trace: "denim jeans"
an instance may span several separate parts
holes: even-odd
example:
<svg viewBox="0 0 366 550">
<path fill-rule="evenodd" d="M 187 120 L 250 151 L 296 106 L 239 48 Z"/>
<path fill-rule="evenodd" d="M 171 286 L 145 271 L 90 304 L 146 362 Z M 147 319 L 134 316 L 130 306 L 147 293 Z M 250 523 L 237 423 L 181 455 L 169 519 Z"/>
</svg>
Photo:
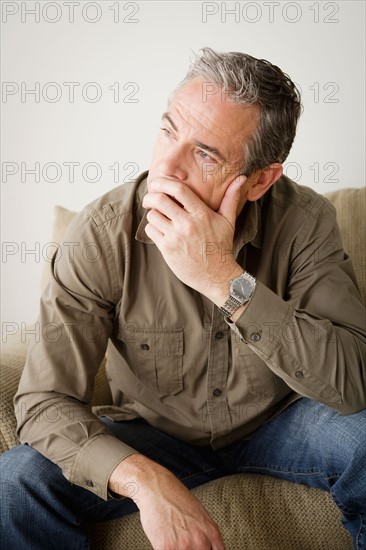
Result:
<svg viewBox="0 0 366 550">
<path fill-rule="evenodd" d="M 114 422 L 103 418 L 116 436 L 142 453 L 168 468 L 189 488 L 232 473 L 251 472 L 270 475 L 329 491 L 342 512 L 344 525 L 352 534 L 355 550 L 366 550 L 366 411 L 344 416 L 317 402 L 302 398 L 257 430 L 250 438 L 237 441 L 219 450 L 192 446 L 148 425 L 145 421 L 138 419 L 126 422 Z M 88 523 L 115 518 L 138 510 L 132 499 L 112 499 L 105 501 L 89 491 L 68 482 L 58 467 L 28 445 L 20 445 L 3 454 L 0 460 L 1 486 L 1 548 L 5 550 L 47 549 L 89 549 Z"/>
</svg>

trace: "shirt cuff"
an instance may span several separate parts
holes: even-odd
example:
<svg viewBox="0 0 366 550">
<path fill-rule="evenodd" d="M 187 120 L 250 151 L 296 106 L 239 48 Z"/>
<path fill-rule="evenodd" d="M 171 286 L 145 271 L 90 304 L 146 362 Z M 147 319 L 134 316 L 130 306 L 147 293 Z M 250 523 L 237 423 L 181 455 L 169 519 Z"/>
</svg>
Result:
<svg viewBox="0 0 366 550">
<path fill-rule="evenodd" d="M 254 294 L 247 307 L 235 322 L 226 319 L 231 329 L 239 338 L 243 342 L 261 358 L 273 372 L 284 380 L 290 388 L 299 394 L 313 399 L 317 399 L 328 405 L 341 402 L 341 396 L 336 387 L 331 385 L 317 365 L 325 365 L 325 359 L 320 358 L 318 349 L 315 362 L 312 353 L 313 332 L 310 326 L 303 325 L 301 339 L 298 338 L 298 333 L 295 329 L 300 330 L 295 318 L 295 309 L 284 300 L 258 281 Z M 297 320 L 302 319 L 298 313 Z"/>
<path fill-rule="evenodd" d="M 69 481 L 82 487 L 92 492 L 101 498 L 105 500 L 113 497 L 108 488 L 108 481 L 113 471 L 122 460 L 133 454 L 139 454 L 136 450 L 122 442 L 114 436 L 110 434 L 101 434 L 87 441 L 78 454 L 71 472 Z"/>
<path fill-rule="evenodd" d="M 283 335 L 285 328 L 290 321 L 294 312 L 293 308 L 280 297 L 258 280 L 252 297 L 247 306 L 239 317 L 235 322 L 226 317 L 225 320 L 233 332 L 238 336 L 240 340 L 246 343 L 254 350 L 268 357 L 272 353 L 279 343 Z"/>
</svg>

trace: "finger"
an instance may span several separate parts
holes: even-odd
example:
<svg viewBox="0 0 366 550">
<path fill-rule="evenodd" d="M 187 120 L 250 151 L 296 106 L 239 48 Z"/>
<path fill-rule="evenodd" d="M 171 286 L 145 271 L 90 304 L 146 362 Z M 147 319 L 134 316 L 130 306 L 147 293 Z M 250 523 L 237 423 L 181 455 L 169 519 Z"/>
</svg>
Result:
<svg viewBox="0 0 366 550">
<path fill-rule="evenodd" d="M 216 532 L 212 538 L 212 550 L 225 550 L 225 545 L 221 533 L 216 523 Z"/>
<path fill-rule="evenodd" d="M 220 206 L 218 213 L 224 216 L 228 220 L 230 224 L 234 227 L 236 222 L 238 204 L 241 197 L 241 188 L 247 179 L 244 175 L 240 175 L 231 182 L 226 191 Z"/>
<path fill-rule="evenodd" d="M 212 543 L 212 550 L 225 550 L 225 546 L 223 541 L 221 537 L 220 536 L 220 540 L 214 541 Z"/>
<path fill-rule="evenodd" d="M 182 215 L 186 214 L 183 207 L 176 202 L 173 198 L 164 193 L 159 193 L 147 193 L 143 199 L 142 206 L 147 209 L 153 209 L 160 212 L 167 218 L 171 220 L 178 220 Z"/>
<path fill-rule="evenodd" d="M 223 541 L 221 538 L 220 541 L 214 542 L 212 544 L 212 550 L 225 550 L 225 546 Z"/>
<path fill-rule="evenodd" d="M 193 214 L 207 205 L 186 185 L 172 180 L 161 179 L 153 180 L 150 184 L 151 188 L 154 192 L 160 192 L 173 197 L 174 200 L 179 202 L 185 210 L 191 214 Z"/>
<path fill-rule="evenodd" d="M 164 238 L 164 236 L 155 226 L 150 223 L 148 223 L 145 227 L 145 232 L 150 239 L 159 247 L 160 244 Z"/>
<path fill-rule="evenodd" d="M 153 209 L 150 209 L 147 214 L 147 219 L 150 224 L 160 231 L 163 236 L 170 232 L 172 229 L 172 224 L 171 220 L 157 210 Z"/>
</svg>

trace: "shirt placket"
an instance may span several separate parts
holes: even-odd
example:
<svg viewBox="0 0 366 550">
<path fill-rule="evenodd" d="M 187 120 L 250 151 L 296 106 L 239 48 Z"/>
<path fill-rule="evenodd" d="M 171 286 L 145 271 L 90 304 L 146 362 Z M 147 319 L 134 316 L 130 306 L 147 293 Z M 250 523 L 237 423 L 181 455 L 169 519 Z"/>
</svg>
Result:
<svg viewBox="0 0 366 550">
<path fill-rule="evenodd" d="M 211 436 L 211 444 L 214 448 L 218 439 L 231 430 L 231 420 L 229 410 L 227 391 L 227 380 L 231 359 L 231 354 L 229 354 L 230 332 L 221 313 L 216 306 L 212 305 L 212 321 L 209 334 L 209 348 L 207 374 L 207 416 L 206 420 L 209 424 Z"/>
</svg>

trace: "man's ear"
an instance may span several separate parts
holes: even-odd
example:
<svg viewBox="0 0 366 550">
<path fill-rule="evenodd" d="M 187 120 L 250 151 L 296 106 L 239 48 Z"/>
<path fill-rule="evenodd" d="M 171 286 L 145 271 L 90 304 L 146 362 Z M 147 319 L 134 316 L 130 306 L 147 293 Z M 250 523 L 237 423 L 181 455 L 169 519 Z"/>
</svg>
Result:
<svg viewBox="0 0 366 550">
<path fill-rule="evenodd" d="M 262 197 L 269 189 L 281 176 L 283 172 L 282 164 L 278 163 L 273 163 L 267 167 L 254 173 L 252 176 L 249 176 L 248 181 L 252 180 L 252 184 L 251 184 L 247 194 L 247 200 L 251 201 L 255 201 Z"/>
</svg>

